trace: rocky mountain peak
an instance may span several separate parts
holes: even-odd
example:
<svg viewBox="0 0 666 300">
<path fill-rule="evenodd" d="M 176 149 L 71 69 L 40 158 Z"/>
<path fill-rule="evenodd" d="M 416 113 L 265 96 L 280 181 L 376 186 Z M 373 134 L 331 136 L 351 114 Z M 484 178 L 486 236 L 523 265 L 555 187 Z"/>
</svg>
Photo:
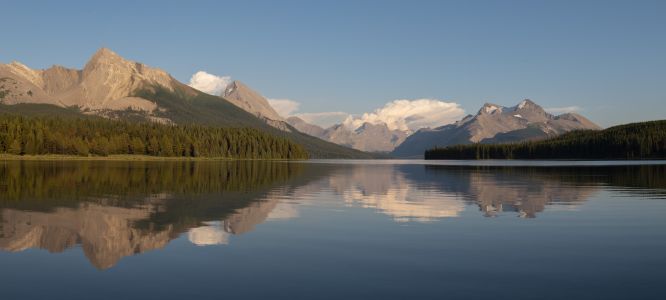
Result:
<svg viewBox="0 0 666 300">
<path fill-rule="evenodd" d="M 236 80 L 227 86 L 223 94 L 223 97 L 235 105 L 259 117 L 266 118 L 272 120 L 282 120 L 282 118 L 272 107 L 264 97 L 241 82 Z"/>
<path fill-rule="evenodd" d="M 126 71 L 131 71 L 133 63 L 125 59 L 114 52 L 106 48 L 101 48 L 97 51 L 96 51 L 86 64 L 83 69 L 84 74 L 90 73 L 95 70 L 102 68 L 106 70 L 110 69 L 114 69 Z"/>
<path fill-rule="evenodd" d="M 459 144 L 480 143 L 490 143 L 513 142 L 545 138 L 578 129 L 600 129 L 597 125 L 581 116 L 574 114 L 565 114 L 558 116 L 554 116 L 548 113 L 540 106 L 529 99 L 525 99 L 513 107 L 506 107 L 487 102 L 475 116 L 467 116 L 454 124 L 440 127 L 430 130 L 421 130 L 412 135 L 394 150 L 393 154 L 402 157 L 421 157 L 424 150 L 437 146 L 447 146 Z"/>
<path fill-rule="evenodd" d="M 238 80 L 235 80 L 232 82 L 226 87 L 223 95 L 226 96 L 230 95 L 234 93 L 250 93 L 255 95 L 256 96 L 261 96 L 246 85 Z"/>
<path fill-rule="evenodd" d="M 30 68 L 18 61 L 14 61 L 16 60 L 12 61 L 8 64 L 8 65 L 16 69 L 31 70 Z"/>
<path fill-rule="evenodd" d="M 545 110 L 539 105 L 532 101 L 528 99 L 525 99 L 519 103 L 515 106 L 513 108 L 514 111 L 530 111 L 544 113 L 545 115 Z"/>
<path fill-rule="evenodd" d="M 134 96 L 138 90 L 160 86 L 173 91 L 177 83 L 169 74 L 162 70 L 149 67 L 139 63 L 127 60 L 107 48 L 102 48 L 93 55 L 82 70 L 72 69 L 56 65 L 44 70 L 34 70 L 20 63 L 16 62 L 6 65 L 0 65 L 0 78 L 6 77 L 16 82 L 2 101 L 6 104 L 29 103 L 42 103 L 65 107 L 75 106 L 81 109 L 101 114 L 106 111 L 137 110 L 151 113 L 157 107 L 154 102 Z"/>
<path fill-rule="evenodd" d="M 390 130 L 387 125 L 386 123 L 376 123 L 364 122 L 363 124 L 354 130 L 354 132 L 358 134 L 367 130 L 376 130 L 374 131 L 380 130 L 385 132 L 389 132 Z"/>
<path fill-rule="evenodd" d="M 120 76 L 125 78 L 134 76 L 136 79 L 148 81 L 159 84 L 167 88 L 171 88 L 172 77 L 166 72 L 158 68 L 152 68 L 140 63 L 128 60 L 107 48 L 101 48 L 94 54 L 85 66 L 83 70 L 83 76 L 94 76 L 97 70 L 103 72 L 109 77 L 115 77 Z"/>
<path fill-rule="evenodd" d="M 525 120 L 531 123 L 534 122 L 544 122 L 548 120 L 553 118 L 553 116 L 549 114 L 539 105 L 528 99 L 525 99 L 510 109 L 510 114 L 514 117 L 520 118 Z"/>
<path fill-rule="evenodd" d="M 124 60 L 123 58 L 113 51 L 107 48 L 103 47 L 102 47 L 95 52 L 89 61 L 106 60 L 115 59 Z"/>
<path fill-rule="evenodd" d="M 166 72 L 157 68 L 152 68 L 140 63 L 127 60 L 114 52 L 106 48 L 101 48 L 94 54 L 82 70 L 81 83 L 81 92 L 83 97 L 87 99 L 93 104 L 97 104 L 130 96 L 137 90 L 153 85 L 158 85 L 170 90 L 174 89 L 173 85 L 175 80 Z"/>
<path fill-rule="evenodd" d="M 519 103 L 516 107 L 517 109 L 521 109 L 533 107 L 541 107 L 529 99 L 525 99 Z"/>
<path fill-rule="evenodd" d="M 22 77 L 37 86 L 42 86 L 41 72 L 38 70 L 34 70 L 23 64 L 17 61 L 13 61 L 6 65 L 11 72 Z"/>
<path fill-rule="evenodd" d="M 503 108 L 502 106 L 491 103 L 485 103 L 482 107 L 478 112 L 477 115 L 486 114 L 501 113 Z"/>
</svg>

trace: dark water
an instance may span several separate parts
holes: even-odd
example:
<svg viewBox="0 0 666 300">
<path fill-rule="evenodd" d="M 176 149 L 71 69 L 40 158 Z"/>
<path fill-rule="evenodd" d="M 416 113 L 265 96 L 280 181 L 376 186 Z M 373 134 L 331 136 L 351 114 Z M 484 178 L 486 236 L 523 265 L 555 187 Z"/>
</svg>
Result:
<svg viewBox="0 0 666 300">
<path fill-rule="evenodd" d="M 663 287 L 666 280 L 666 165 L 609 165 L 605 163 L 519 163 L 466 166 L 432 165 L 421 162 L 251 162 L 0 162 L 0 299 L 480 299 L 663 299 Z"/>
</svg>

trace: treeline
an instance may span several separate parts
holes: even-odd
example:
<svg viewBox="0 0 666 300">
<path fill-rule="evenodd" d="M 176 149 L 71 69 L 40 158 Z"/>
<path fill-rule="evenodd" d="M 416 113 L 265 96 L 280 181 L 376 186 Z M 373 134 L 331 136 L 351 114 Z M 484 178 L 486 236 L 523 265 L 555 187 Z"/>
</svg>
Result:
<svg viewBox="0 0 666 300">
<path fill-rule="evenodd" d="M 425 151 L 425 159 L 666 159 L 666 120 L 627 124 L 613 127 L 601 131 L 585 130 L 570 132 L 557 137 L 544 140 L 509 144 L 477 144 L 459 145 L 433 149 Z"/>
<path fill-rule="evenodd" d="M 217 157 L 247 159 L 302 159 L 309 156 L 303 147 L 282 137 L 273 136 L 252 128 L 221 128 L 198 125 L 171 125 L 143 122 L 132 122 L 116 121 L 98 118 L 27 117 L 4 114 L 0 114 L 0 153 L 20 155 L 57 154 L 87 156 L 91 155 L 102 156 L 117 154 L 127 154 L 172 157 Z"/>
<path fill-rule="evenodd" d="M 128 207 L 135 207 L 145 205 L 147 201 L 167 201 L 192 200 L 196 197 L 211 200 L 187 201 L 189 205 L 207 205 L 210 212 L 214 206 L 222 206 L 217 196 L 224 194 L 225 202 L 233 202 L 235 196 L 243 195 L 242 199 L 247 199 L 258 193 L 264 193 L 274 186 L 285 182 L 303 173 L 303 164 L 261 160 L 237 160 L 199 161 L 179 160 L 156 163 L 148 161 L 14 161 L 0 161 L 0 209 L 9 208 L 28 210 L 47 211 L 56 207 L 76 207 L 82 202 L 93 202 L 105 205 Z M 157 199 L 154 195 L 163 195 Z"/>
</svg>

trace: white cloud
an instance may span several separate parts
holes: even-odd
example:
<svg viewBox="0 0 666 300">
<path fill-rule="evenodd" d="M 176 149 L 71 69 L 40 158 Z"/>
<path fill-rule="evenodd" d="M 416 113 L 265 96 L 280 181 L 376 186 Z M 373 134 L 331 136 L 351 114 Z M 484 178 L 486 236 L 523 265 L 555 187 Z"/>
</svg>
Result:
<svg viewBox="0 0 666 300">
<path fill-rule="evenodd" d="M 395 100 L 378 109 L 371 113 L 365 113 L 359 117 L 348 116 L 344 121 L 344 125 L 351 129 L 356 129 L 366 122 L 374 124 L 386 123 L 389 129 L 393 130 L 397 129 L 406 131 L 409 130 L 414 131 L 421 128 L 428 127 L 436 127 L 452 123 L 464 116 L 464 111 L 458 103 L 446 102 L 434 99 L 426 99 L 406 100 Z"/>
<path fill-rule="evenodd" d="M 546 111 L 550 113 L 555 114 L 569 113 L 578 111 L 582 110 L 582 108 L 578 106 L 570 106 L 566 107 L 559 107 L 549 108 L 545 108 Z"/>
<path fill-rule="evenodd" d="M 218 245 L 223 244 L 229 244 L 229 233 L 225 232 L 223 228 L 219 222 L 209 222 L 204 226 L 202 226 L 190 229 L 188 233 L 188 238 L 190 242 L 198 246 Z"/>
<path fill-rule="evenodd" d="M 211 74 L 204 71 L 199 71 L 192 75 L 189 84 L 189 86 L 206 93 L 213 95 L 221 95 L 224 90 L 226 86 L 230 84 L 232 80 L 230 76 L 218 76 Z"/>
<path fill-rule="evenodd" d="M 275 110 L 279 115 L 286 118 L 287 117 L 292 116 L 293 113 L 299 110 L 300 103 L 289 99 L 267 99 L 269 103 Z"/>
<path fill-rule="evenodd" d="M 326 128 L 336 124 L 340 124 L 340 123 L 351 115 L 349 113 L 341 112 L 322 112 L 318 113 L 299 113 L 294 115 L 309 123 L 321 126 L 321 127 Z"/>
<path fill-rule="evenodd" d="M 351 129 L 355 129 L 366 123 L 379 124 L 384 123 L 392 130 L 414 131 L 426 127 L 436 127 L 449 124 L 461 118 L 464 114 L 464 110 L 456 103 L 442 101 L 435 99 L 397 100 L 388 103 L 372 112 L 364 113 L 357 117 L 345 112 L 339 112 L 298 113 L 301 103 L 288 99 L 268 99 L 269 104 L 283 117 L 296 116 L 309 123 L 326 128 L 336 124 L 343 124 Z M 220 95 L 232 81 L 231 76 L 218 76 L 202 71 L 197 71 L 190 79 L 189 86 L 212 95 Z M 573 111 L 580 109 L 576 107 L 569 107 L 567 108 L 552 108 L 551 112 L 566 109 Z"/>
</svg>

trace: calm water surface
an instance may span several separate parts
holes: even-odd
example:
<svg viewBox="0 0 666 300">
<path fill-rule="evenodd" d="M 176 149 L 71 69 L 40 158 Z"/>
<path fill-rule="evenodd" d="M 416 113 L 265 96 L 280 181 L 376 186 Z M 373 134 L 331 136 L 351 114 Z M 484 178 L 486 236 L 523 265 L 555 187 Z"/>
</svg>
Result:
<svg viewBox="0 0 666 300">
<path fill-rule="evenodd" d="M 486 162 L 359 161 L 253 162 L 0 162 L 0 299 L 373 299 L 663 299 L 663 287 L 666 280 L 666 166 L 657 162 L 615 164 L 607 162 Z"/>
</svg>

